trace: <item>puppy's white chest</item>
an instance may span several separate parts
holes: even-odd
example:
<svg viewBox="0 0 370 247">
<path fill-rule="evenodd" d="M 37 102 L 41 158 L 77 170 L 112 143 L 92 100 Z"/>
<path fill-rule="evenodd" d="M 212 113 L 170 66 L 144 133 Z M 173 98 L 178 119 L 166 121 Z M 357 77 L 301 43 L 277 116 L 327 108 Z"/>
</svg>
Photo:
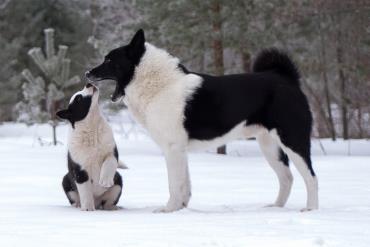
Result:
<svg viewBox="0 0 370 247">
<path fill-rule="evenodd" d="M 104 128 L 99 128 L 93 131 L 82 131 L 75 133 L 71 133 L 68 146 L 69 151 L 73 160 L 77 163 L 84 168 L 89 168 L 94 167 L 100 168 L 108 154 L 113 153 L 114 148 L 115 144 L 111 131 L 104 131 Z"/>
</svg>

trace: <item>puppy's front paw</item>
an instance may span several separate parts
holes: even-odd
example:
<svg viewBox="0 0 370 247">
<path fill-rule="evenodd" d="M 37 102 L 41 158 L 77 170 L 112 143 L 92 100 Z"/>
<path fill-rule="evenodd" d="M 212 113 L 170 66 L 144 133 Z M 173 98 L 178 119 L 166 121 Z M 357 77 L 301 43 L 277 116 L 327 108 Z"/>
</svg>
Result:
<svg viewBox="0 0 370 247">
<path fill-rule="evenodd" d="M 81 211 L 95 211 L 95 206 L 93 202 L 89 202 L 91 203 L 82 203 L 81 206 Z"/>
<path fill-rule="evenodd" d="M 108 188 L 113 186 L 114 184 L 113 177 L 109 176 L 101 176 L 99 180 L 99 184 L 100 186 Z"/>
</svg>

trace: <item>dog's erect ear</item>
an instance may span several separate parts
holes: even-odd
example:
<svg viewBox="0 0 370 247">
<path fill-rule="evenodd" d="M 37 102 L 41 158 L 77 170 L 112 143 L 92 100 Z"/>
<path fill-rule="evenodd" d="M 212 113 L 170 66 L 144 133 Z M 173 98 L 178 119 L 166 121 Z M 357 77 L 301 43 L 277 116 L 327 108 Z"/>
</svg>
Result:
<svg viewBox="0 0 370 247">
<path fill-rule="evenodd" d="M 56 113 L 57 116 L 62 119 L 69 119 L 71 115 L 68 109 L 64 109 L 66 110 L 61 110 Z"/>
<path fill-rule="evenodd" d="M 129 45 L 130 49 L 129 50 L 129 54 L 131 58 L 136 60 L 137 59 L 142 55 L 145 49 L 145 37 L 144 32 L 141 28 L 140 30 L 138 30 L 132 39 Z"/>
<path fill-rule="evenodd" d="M 139 29 L 134 36 L 131 41 L 129 45 L 133 48 L 134 47 L 142 45 L 145 43 L 145 37 L 143 29 Z"/>
</svg>

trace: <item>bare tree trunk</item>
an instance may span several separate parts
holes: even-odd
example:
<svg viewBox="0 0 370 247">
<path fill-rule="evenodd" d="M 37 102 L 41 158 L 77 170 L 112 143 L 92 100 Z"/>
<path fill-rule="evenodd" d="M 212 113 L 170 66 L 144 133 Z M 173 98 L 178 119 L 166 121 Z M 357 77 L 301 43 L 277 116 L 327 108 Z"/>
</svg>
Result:
<svg viewBox="0 0 370 247">
<path fill-rule="evenodd" d="M 56 146 L 57 144 L 56 128 L 57 127 L 55 123 L 52 124 L 53 134 L 53 145 Z"/>
<path fill-rule="evenodd" d="M 332 15 L 333 28 L 335 28 L 335 41 L 334 41 L 336 45 L 335 50 L 335 54 L 337 65 L 337 70 L 339 81 L 339 101 L 341 114 L 342 130 L 342 139 L 347 140 L 349 136 L 348 129 L 348 105 L 347 94 L 346 81 L 344 69 L 345 64 L 344 63 L 344 54 L 343 47 L 345 44 L 345 38 L 343 35 L 343 27 L 344 29 L 343 21 L 343 17 L 342 12 L 338 11 L 344 8 L 346 3 L 339 1 L 338 0 L 338 4 L 335 5 L 334 8 L 337 12 Z"/>
<path fill-rule="evenodd" d="M 322 28 L 322 25 L 321 25 L 323 21 L 321 11 L 322 7 L 320 3 L 321 2 L 317 2 L 316 9 L 319 13 L 319 22 L 318 27 L 320 42 L 320 67 L 322 73 L 324 84 L 324 92 L 325 98 L 326 108 L 328 115 L 328 126 L 332 140 L 335 141 L 336 139 L 336 135 L 334 122 L 332 114 L 331 104 L 331 100 L 328 82 L 327 69 L 326 63 L 327 65 L 326 56 L 327 56 L 326 51 L 324 36 Z"/>
<path fill-rule="evenodd" d="M 212 13 L 212 44 L 213 52 L 214 66 L 215 74 L 218 75 L 223 75 L 224 73 L 223 51 L 222 29 L 221 8 L 219 0 L 213 0 L 211 7 Z"/>
<path fill-rule="evenodd" d="M 357 111 L 358 122 L 359 134 L 359 138 L 362 138 L 360 139 L 364 138 L 364 134 L 362 124 L 362 118 L 363 118 L 361 106 L 359 105 L 358 105 L 357 109 L 358 113 Z"/>
<path fill-rule="evenodd" d="M 329 90 L 327 74 L 326 70 L 325 68 L 323 72 L 324 82 L 324 90 L 326 106 L 328 114 L 328 121 L 329 129 L 331 136 L 332 140 L 335 141 L 336 139 L 336 135 L 334 122 L 332 114 L 331 103 L 330 94 Z"/>
<path fill-rule="evenodd" d="M 321 68 L 323 77 L 324 85 L 324 89 L 325 101 L 328 115 L 328 119 L 329 129 L 331 136 L 332 140 L 334 141 L 336 140 L 336 136 L 331 106 L 331 101 L 329 89 L 327 73 L 326 60 L 326 50 L 324 46 L 324 38 L 322 32 L 321 23 L 320 21 L 319 26 L 320 43 L 321 57 Z"/>
<path fill-rule="evenodd" d="M 242 62 L 243 68 L 246 73 L 249 73 L 251 68 L 251 56 L 249 52 L 247 52 L 245 48 L 242 48 L 241 52 L 242 56 Z"/>
<path fill-rule="evenodd" d="M 346 91 L 346 80 L 344 75 L 343 66 L 343 56 L 342 49 L 339 43 L 336 50 L 337 54 L 338 72 L 339 76 L 340 86 L 340 88 L 341 110 L 342 130 L 342 136 L 344 140 L 348 140 L 348 119 L 347 114 L 348 116 L 348 111 Z M 337 35 L 341 36 L 341 31 L 339 31 Z"/>
<path fill-rule="evenodd" d="M 58 123 L 56 117 L 56 109 L 58 109 L 59 103 L 60 102 L 53 101 L 51 104 L 50 114 L 51 116 L 51 122 L 53 134 L 53 145 L 56 146 L 57 144 L 57 135 L 56 130 Z"/>
<path fill-rule="evenodd" d="M 305 88 L 307 92 L 309 97 L 312 98 L 312 104 L 314 109 L 315 123 L 317 127 L 318 135 L 319 138 L 327 137 L 328 133 L 328 125 L 329 127 L 328 119 L 325 114 L 324 105 L 322 101 L 322 96 L 321 98 L 314 89 L 310 87 L 308 83 L 304 80 L 302 80 L 303 85 Z M 325 129 L 323 125 L 323 123 L 325 125 Z"/>
<path fill-rule="evenodd" d="M 213 54 L 214 66 L 215 74 L 218 75 L 224 75 L 223 48 L 222 27 L 221 10 L 220 1 L 218 0 L 213 0 L 212 5 L 211 3 L 212 19 L 212 44 Z M 220 154 L 226 154 L 226 146 L 222 146 L 217 149 L 217 153 Z"/>
</svg>

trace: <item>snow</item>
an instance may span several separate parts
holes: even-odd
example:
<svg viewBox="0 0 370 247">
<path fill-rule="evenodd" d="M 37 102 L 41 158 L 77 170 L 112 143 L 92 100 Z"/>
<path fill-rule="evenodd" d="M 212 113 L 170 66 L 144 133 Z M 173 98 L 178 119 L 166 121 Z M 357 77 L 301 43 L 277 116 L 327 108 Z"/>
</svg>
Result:
<svg viewBox="0 0 370 247">
<path fill-rule="evenodd" d="M 230 155 L 220 156 L 210 152 L 204 153 L 195 153 L 190 155 L 190 169 L 192 180 L 193 195 L 189 208 L 171 214 L 155 214 L 151 212 L 166 202 L 168 196 L 165 163 L 160 151 L 151 141 L 140 133 L 127 139 L 123 139 L 122 126 L 114 126 L 119 151 L 123 161 L 129 165 L 129 170 L 121 170 L 124 182 L 124 190 L 119 205 L 123 209 L 116 211 L 105 211 L 83 212 L 69 205 L 61 187 L 61 180 L 66 171 L 66 146 L 41 146 L 35 137 L 41 135 L 44 141 L 51 135 L 51 130 L 48 126 L 26 127 L 19 124 L 5 124 L 0 127 L 0 232 L 0 246 L 161 246 L 191 247 L 196 246 L 238 247 L 253 246 L 321 246 L 370 247 L 370 141 L 362 140 L 340 141 L 334 143 L 329 140 L 321 140 L 328 155 L 324 155 L 317 140 L 313 140 L 313 165 L 319 177 L 320 193 L 320 210 L 303 213 L 298 211 L 305 206 L 306 195 L 303 182 L 298 173 L 293 169 L 295 179 L 291 196 L 285 208 L 264 208 L 264 205 L 274 201 L 278 190 L 276 177 L 261 155 L 255 141 L 237 141 L 230 144 L 228 148 Z M 66 126 L 58 127 L 58 134 L 62 143 L 65 143 Z"/>
</svg>

